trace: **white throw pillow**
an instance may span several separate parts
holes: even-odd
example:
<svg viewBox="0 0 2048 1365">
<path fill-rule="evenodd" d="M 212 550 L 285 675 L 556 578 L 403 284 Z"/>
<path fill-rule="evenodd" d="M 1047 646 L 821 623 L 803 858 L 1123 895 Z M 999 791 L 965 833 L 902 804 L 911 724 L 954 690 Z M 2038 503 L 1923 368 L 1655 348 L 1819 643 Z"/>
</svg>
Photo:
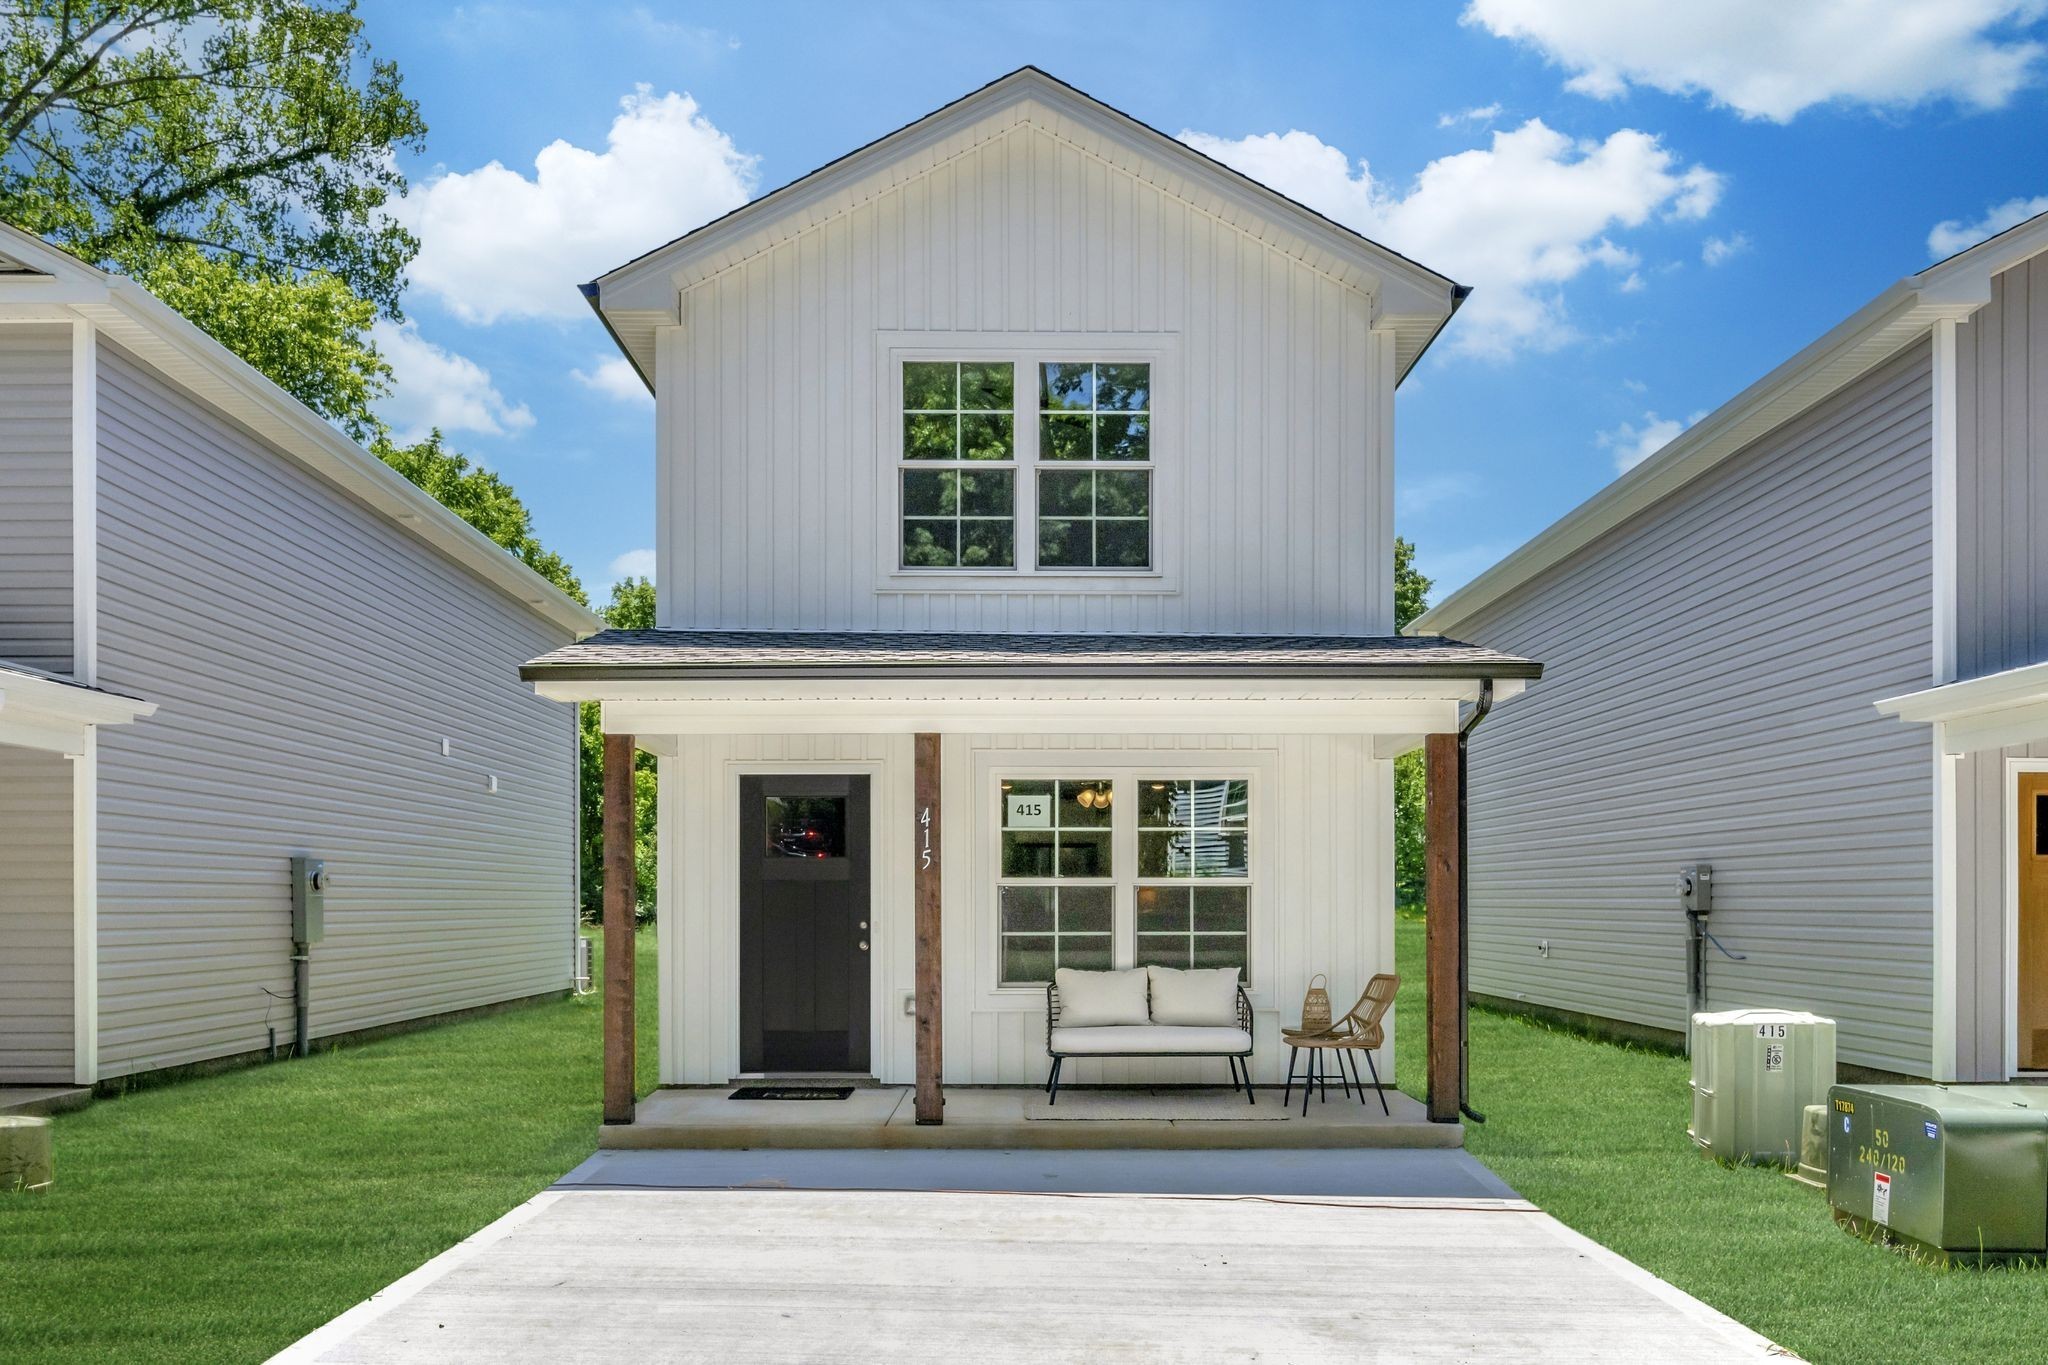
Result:
<svg viewBox="0 0 2048 1365">
<path fill-rule="evenodd" d="M 1151 1022 L 1160 1025 L 1216 1027 L 1237 1027 L 1237 1001 L 1238 968 L 1181 970 L 1156 966 L 1147 967 L 1150 976 Z"/>
<path fill-rule="evenodd" d="M 1147 1010 L 1147 975 L 1144 969 L 1125 971 L 1089 971 L 1061 968 L 1054 974 L 1058 997 L 1060 1027 L 1141 1026 L 1150 1022 Z"/>
</svg>

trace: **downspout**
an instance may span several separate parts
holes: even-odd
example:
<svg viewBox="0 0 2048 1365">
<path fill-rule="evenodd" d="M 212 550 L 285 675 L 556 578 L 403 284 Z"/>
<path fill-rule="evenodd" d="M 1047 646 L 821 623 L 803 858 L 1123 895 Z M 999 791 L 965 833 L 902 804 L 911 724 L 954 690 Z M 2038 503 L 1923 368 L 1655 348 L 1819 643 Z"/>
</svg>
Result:
<svg viewBox="0 0 2048 1365">
<path fill-rule="evenodd" d="M 1485 1123 L 1485 1117 L 1469 1105 L 1469 922 L 1468 819 L 1468 737 L 1490 713 L 1494 697 L 1494 684 L 1491 678 L 1482 679 L 1480 694 L 1472 712 L 1458 731 L 1458 885 L 1457 906 L 1458 928 L 1458 1030 L 1460 1090 L 1459 1112 L 1476 1123 Z"/>
</svg>

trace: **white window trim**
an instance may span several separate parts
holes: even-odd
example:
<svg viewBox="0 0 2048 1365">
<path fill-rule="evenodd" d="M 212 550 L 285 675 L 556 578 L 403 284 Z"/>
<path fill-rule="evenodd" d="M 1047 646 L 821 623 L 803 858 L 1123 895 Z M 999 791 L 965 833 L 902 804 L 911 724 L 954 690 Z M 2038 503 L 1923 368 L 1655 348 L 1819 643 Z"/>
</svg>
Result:
<svg viewBox="0 0 2048 1365">
<path fill-rule="evenodd" d="M 1135 811 L 1140 780 L 1164 778 L 1201 781 L 1240 780 L 1250 783 L 1249 876 L 1244 882 L 1217 880 L 1217 884 L 1252 886 L 1247 943 L 1252 968 L 1246 988 L 1255 1008 L 1273 999 L 1278 917 L 1267 903 L 1278 883 L 1270 858 L 1277 796 L 1277 754 L 1241 754 L 1220 761 L 1172 751 L 1121 751 L 1074 749 L 1026 755 L 1007 750 L 976 754 L 971 789 L 974 802 L 972 884 L 978 1006 L 985 1009 L 1044 1010 L 1044 985 L 1004 985 L 1001 980 L 998 886 L 1001 881 L 1001 820 L 997 818 L 1003 780 L 1107 779 L 1112 784 L 1113 808 Z M 1113 962 L 1120 968 L 1130 968 L 1135 950 L 1135 890 L 1138 884 L 1136 816 L 1111 822 L 1115 892 L 1113 903 Z M 1200 885 L 1209 879 L 1187 879 L 1184 884 Z"/>
<path fill-rule="evenodd" d="M 887 509 L 887 531 L 879 538 L 877 594 L 1022 592 L 1085 595 L 1109 593 L 1178 594 L 1180 484 L 1185 467 L 1178 334 L 918 332 L 878 332 L 876 382 L 878 507 Z M 901 367 L 906 361 L 1011 361 L 1017 365 L 1015 459 L 1007 466 L 1015 471 L 1017 566 L 1010 568 L 905 568 L 901 565 L 903 420 Z M 1058 362 L 1146 363 L 1152 366 L 1149 423 L 1153 454 L 1145 466 L 1151 473 L 1151 567 L 1147 569 L 1038 569 L 1036 562 L 1038 444 L 1037 365 Z"/>
</svg>

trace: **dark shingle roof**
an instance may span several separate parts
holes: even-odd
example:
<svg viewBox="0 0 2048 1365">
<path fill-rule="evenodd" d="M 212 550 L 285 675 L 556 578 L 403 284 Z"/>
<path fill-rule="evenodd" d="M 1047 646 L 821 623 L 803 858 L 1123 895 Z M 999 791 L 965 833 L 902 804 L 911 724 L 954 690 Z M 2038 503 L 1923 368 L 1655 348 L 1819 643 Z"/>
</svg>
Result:
<svg viewBox="0 0 2048 1365">
<path fill-rule="evenodd" d="M 576 678 L 655 679 L 700 678 L 934 676 L 971 677 L 1046 676 L 1311 676 L 1375 678 L 1420 676 L 1536 679 L 1542 666 L 1529 660 L 1435 636 L 1311 636 L 1009 634 L 970 633 L 609 630 L 524 664 L 520 676 L 530 681 Z"/>
</svg>

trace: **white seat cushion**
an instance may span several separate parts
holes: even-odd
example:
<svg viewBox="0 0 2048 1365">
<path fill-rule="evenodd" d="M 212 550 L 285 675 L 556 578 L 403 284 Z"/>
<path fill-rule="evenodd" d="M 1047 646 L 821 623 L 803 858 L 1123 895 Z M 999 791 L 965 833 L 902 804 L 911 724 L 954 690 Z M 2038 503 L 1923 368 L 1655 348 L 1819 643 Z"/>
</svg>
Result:
<svg viewBox="0 0 2048 1365">
<path fill-rule="evenodd" d="M 1087 971 L 1060 967 L 1055 974 L 1060 1024 L 1073 1027 L 1116 1026 L 1141 1026 L 1150 1023 L 1147 1002 L 1148 977 L 1144 968 L 1125 971 Z"/>
<path fill-rule="evenodd" d="M 1233 1028 L 1237 1026 L 1237 989 L 1239 972 L 1237 968 L 1183 970 L 1154 965 L 1147 968 L 1150 980 L 1150 1020 L 1153 1024 Z"/>
<path fill-rule="evenodd" d="M 1253 1043 L 1248 1032 L 1235 1028 L 1144 1025 L 1111 1027 L 1058 1027 L 1051 1030 L 1050 1050 L 1055 1053 L 1079 1055 L 1117 1053 L 1151 1054 L 1232 1053 L 1250 1052 Z"/>
</svg>

